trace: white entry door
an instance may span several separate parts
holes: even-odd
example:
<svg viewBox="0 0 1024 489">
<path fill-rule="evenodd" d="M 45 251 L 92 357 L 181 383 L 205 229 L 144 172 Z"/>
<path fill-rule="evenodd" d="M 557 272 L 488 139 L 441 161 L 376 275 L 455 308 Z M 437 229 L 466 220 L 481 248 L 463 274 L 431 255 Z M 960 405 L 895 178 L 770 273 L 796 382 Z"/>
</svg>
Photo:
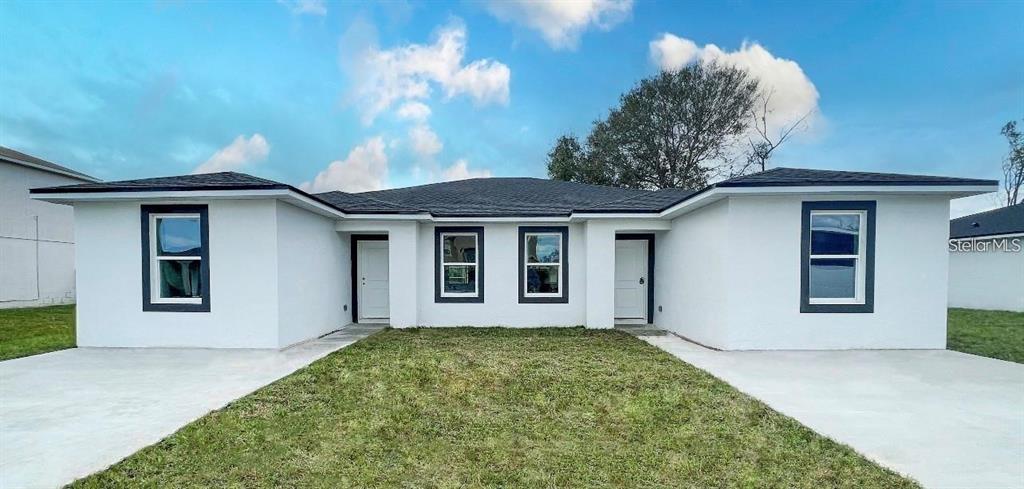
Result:
<svg viewBox="0 0 1024 489">
<path fill-rule="evenodd" d="M 357 287 L 358 311 L 359 319 L 370 319 L 377 320 L 389 318 L 389 260 L 388 241 L 379 241 L 359 240 L 357 244 Z"/>
<path fill-rule="evenodd" d="M 647 253 L 648 245 L 646 240 L 617 240 L 615 255 L 615 276 L 614 315 L 616 319 L 647 319 L 647 289 L 649 281 L 647 274 Z"/>
</svg>

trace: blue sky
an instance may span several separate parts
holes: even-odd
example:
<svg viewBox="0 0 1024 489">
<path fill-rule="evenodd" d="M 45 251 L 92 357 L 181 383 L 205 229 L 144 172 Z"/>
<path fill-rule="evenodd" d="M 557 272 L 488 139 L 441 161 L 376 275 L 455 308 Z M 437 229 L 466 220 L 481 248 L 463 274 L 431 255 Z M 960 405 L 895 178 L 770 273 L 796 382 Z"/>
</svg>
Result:
<svg viewBox="0 0 1024 489">
<path fill-rule="evenodd" d="M 759 74 L 787 85 L 780 88 L 798 112 L 810 106 L 816 113 L 811 127 L 777 153 L 773 165 L 998 178 L 1006 144 L 998 132 L 1003 123 L 1024 115 L 1024 3 L 826 2 L 631 2 L 600 0 L 546 8 L 538 4 L 472 2 L 359 5 L 306 0 L 281 2 L 0 3 L 0 143 L 111 180 L 230 168 L 315 189 L 341 186 L 350 190 L 407 185 L 474 175 L 545 176 L 546 153 L 557 136 L 568 131 L 582 136 L 636 81 L 661 69 L 651 44 L 669 34 L 684 61 L 717 56 L 740 63 L 762 61 Z"/>
</svg>

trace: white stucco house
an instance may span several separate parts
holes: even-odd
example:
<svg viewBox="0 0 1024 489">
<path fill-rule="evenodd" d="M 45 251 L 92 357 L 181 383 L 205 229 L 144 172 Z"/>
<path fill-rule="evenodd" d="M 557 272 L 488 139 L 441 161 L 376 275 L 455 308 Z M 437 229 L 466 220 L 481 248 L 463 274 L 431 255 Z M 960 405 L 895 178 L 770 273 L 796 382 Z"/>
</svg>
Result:
<svg viewBox="0 0 1024 489">
<path fill-rule="evenodd" d="M 75 302 L 73 208 L 29 198 L 29 188 L 96 182 L 93 177 L 39 158 L 0 146 L 0 308 L 30 307 Z"/>
<path fill-rule="evenodd" d="M 530 178 L 476 179 L 362 193 L 309 194 L 285 184 L 237 173 L 218 173 L 33 189 L 34 199 L 74 205 L 78 274 L 78 343 L 84 346 L 161 346 L 280 348 L 322 335 L 352 322 L 382 322 L 394 327 L 435 326 L 578 326 L 606 329 L 622 323 L 651 323 L 702 344 L 721 349 L 943 348 L 946 340 L 949 199 L 996 191 L 995 180 L 779 168 L 714 184 L 700 190 L 632 190 Z"/>
<path fill-rule="evenodd" d="M 1024 203 L 954 219 L 950 223 L 949 262 L 949 305 L 953 307 L 1024 312 Z"/>
</svg>

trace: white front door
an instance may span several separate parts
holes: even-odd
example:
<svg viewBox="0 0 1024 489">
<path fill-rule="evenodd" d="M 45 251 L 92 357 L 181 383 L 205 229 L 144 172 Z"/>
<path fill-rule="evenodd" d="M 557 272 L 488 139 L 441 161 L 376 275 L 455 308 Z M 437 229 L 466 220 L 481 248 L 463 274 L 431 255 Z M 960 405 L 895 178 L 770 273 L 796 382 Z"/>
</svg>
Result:
<svg viewBox="0 0 1024 489">
<path fill-rule="evenodd" d="M 615 251 L 615 276 L 614 315 L 616 319 L 646 319 L 647 313 L 647 288 L 649 280 L 647 276 L 647 250 L 648 246 L 646 240 L 617 240 Z"/>
<path fill-rule="evenodd" d="M 358 240 L 357 245 L 357 294 L 359 319 L 389 319 L 389 258 L 388 241 L 378 241 Z"/>
</svg>

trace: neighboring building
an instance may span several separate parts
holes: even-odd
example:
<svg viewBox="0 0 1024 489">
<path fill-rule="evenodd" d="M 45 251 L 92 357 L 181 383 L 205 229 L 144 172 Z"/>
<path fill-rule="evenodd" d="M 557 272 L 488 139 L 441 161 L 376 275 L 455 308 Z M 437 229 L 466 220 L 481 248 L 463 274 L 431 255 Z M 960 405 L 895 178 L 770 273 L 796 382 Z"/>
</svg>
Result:
<svg viewBox="0 0 1024 489">
<path fill-rule="evenodd" d="M 68 207 L 31 199 L 28 190 L 34 187 L 99 182 L 95 178 L 56 164 L 4 147 L 0 147 L 0 308 L 27 307 L 75 302 L 75 283 L 73 210 Z"/>
<path fill-rule="evenodd" d="M 1024 312 L 1024 203 L 954 219 L 950 223 L 949 306 L 954 307 Z"/>
<path fill-rule="evenodd" d="M 945 348 L 948 256 L 947 247 L 949 199 L 997 191 L 997 182 L 990 180 L 780 168 L 720 182 L 698 191 L 677 190 L 643 191 L 529 178 L 476 179 L 362 193 L 331 192 L 312 195 L 285 184 L 233 172 L 32 189 L 34 199 L 74 205 L 78 272 L 77 341 L 84 346 L 165 346 L 280 348 L 327 333 L 351 322 L 383 322 L 395 326 L 577 326 L 608 329 L 619 323 L 651 323 L 703 344 L 722 349 Z"/>
</svg>

